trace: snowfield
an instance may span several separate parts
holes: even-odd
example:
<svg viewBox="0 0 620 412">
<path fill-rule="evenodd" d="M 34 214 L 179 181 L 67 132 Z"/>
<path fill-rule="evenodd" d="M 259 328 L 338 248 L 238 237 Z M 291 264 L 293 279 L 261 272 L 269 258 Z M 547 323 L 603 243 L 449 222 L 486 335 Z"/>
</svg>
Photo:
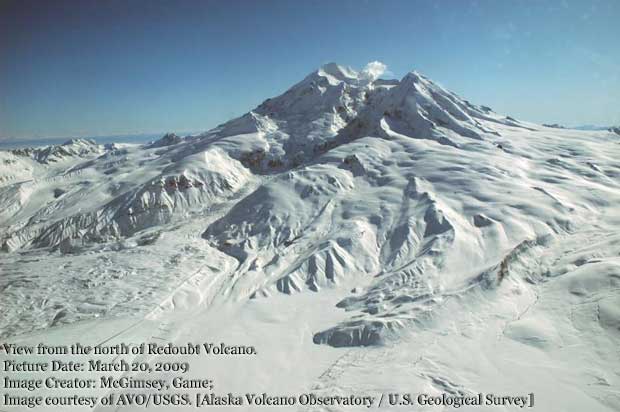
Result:
<svg viewBox="0 0 620 412">
<path fill-rule="evenodd" d="M 0 152 L 0 338 L 20 344 L 103 344 L 154 341 L 254 345 L 258 356 L 191 358 L 190 378 L 212 377 L 217 393 L 380 395 L 390 393 L 534 395 L 539 411 L 619 411 L 620 403 L 620 136 L 610 131 L 581 131 L 547 127 L 512 119 L 466 101 L 418 73 L 409 73 L 401 80 L 380 80 L 372 66 L 360 72 L 329 63 L 311 74 L 283 94 L 267 100 L 252 111 L 200 135 L 181 137 L 171 134 L 147 145 L 99 145 L 87 140 L 72 140 L 63 145 Z M 339 411 L 353 408 L 299 406 L 288 410 Z M 488 410 L 519 410 L 505 404 Z M 431 406 L 414 410 L 453 410 Z"/>
</svg>

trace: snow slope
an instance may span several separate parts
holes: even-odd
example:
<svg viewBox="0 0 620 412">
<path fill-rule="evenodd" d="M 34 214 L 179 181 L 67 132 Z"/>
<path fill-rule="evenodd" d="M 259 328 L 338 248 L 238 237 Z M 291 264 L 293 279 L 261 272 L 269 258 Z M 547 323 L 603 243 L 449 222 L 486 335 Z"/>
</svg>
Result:
<svg viewBox="0 0 620 412">
<path fill-rule="evenodd" d="M 254 344 L 261 354 L 252 360 L 204 361 L 193 368 L 196 377 L 212 370 L 219 392 L 300 392 L 380 394 L 386 392 L 537 394 L 537 408 L 545 411 L 620 410 L 620 323 L 620 139 L 609 131 L 582 131 L 544 127 L 496 114 L 489 107 L 473 105 L 418 73 L 410 73 L 400 80 L 380 80 L 375 73 L 326 64 L 282 94 L 266 101 L 252 111 L 202 134 L 183 138 L 170 134 L 151 144 L 99 147 L 88 142 L 70 142 L 66 147 L 0 152 L 0 240 L 2 253 L 0 336 L 18 342 L 120 339 L 141 341 L 155 338 L 178 342 L 209 340 Z"/>
</svg>

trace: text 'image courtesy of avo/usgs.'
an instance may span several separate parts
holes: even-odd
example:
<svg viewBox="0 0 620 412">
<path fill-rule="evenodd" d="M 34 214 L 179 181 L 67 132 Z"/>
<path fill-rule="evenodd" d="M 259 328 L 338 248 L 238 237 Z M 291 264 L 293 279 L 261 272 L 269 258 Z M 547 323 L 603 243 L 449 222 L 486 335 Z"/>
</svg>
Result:
<svg viewBox="0 0 620 412">
<path fill-rule="evenodd" d="M 618 0 L 448 0 L 0 0 L 0 412 L 282 411 L 301 412 L 397 411 L 410 412 L 461 411 L 620 412 L 620 8 Z"/>
</svg>

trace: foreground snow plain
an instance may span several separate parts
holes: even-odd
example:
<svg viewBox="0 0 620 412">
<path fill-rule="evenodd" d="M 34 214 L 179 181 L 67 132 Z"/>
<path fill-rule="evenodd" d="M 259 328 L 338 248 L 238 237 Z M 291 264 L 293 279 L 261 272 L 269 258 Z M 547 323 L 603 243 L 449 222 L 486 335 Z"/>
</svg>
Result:
<svg viewBox="0 0 620 412">
<path fill-rule="evenodd" d="M 116 342 L 209 342 L 256 346 L 257 357 L 191 357 L 190 377 L 213 378 L 216 393 L 375 395 L 393 393 L 535 395 L 537 411 L 620 411 L 620 136 L 606 131 L 590 132 L 550 128 L 520 121 L 471 104 L 414 71 L 399 81 L 378 79 L 373 70 L 356 71 L 329 63 L 281 95 L 268 100 L 249 113 L 202 134 L 183 138 L 170 134 L 151 144 L 99 146 L 83 139 L 36 151 L 0 152 L 1 298 L 0 337 L 19 344 L 112 344 Z M 295 406 L 284 410 L 357 410 L 353 408 Z M 414 410 L 448 410 L 453 407 L 417 406 Z M 495 406 L 488 410 L 518 410 L 510 406 Z M 384 405 L 385 410 L 407 410 Z"/>
</svg>

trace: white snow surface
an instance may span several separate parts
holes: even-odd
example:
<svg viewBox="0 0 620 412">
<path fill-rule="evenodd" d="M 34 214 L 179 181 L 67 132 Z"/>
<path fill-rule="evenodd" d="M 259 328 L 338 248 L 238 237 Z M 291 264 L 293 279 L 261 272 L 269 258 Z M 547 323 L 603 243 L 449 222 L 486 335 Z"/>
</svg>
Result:
<svg viewBox="0 0 620 412">
<path fill-rule="evenodd" d="M 208 341 L 255 345 L 259 353 L 254 359 L 193 360 L 191 375 L 213 377 L 217 392 L 372 394 L 395 392 L 536 394 L 536 411 L 620 411 L 620 139 L 615 133 L 551 128 L 519 121 L 468 102 L 414 71 L 399 81 L 377 78 L 386 68 L 375 62 L 360 72 L 331 63 L 322 67 L 281 95 L 267 100 L 250 112 L 202 134 L 183 138 L 170 134 L 153 144 L 100 146 L 82 139 L 46 148 L 0 152 L 0 338 L 16 343 L 133 342 L 160 340 L 179 343 Z"/>
</svg>

